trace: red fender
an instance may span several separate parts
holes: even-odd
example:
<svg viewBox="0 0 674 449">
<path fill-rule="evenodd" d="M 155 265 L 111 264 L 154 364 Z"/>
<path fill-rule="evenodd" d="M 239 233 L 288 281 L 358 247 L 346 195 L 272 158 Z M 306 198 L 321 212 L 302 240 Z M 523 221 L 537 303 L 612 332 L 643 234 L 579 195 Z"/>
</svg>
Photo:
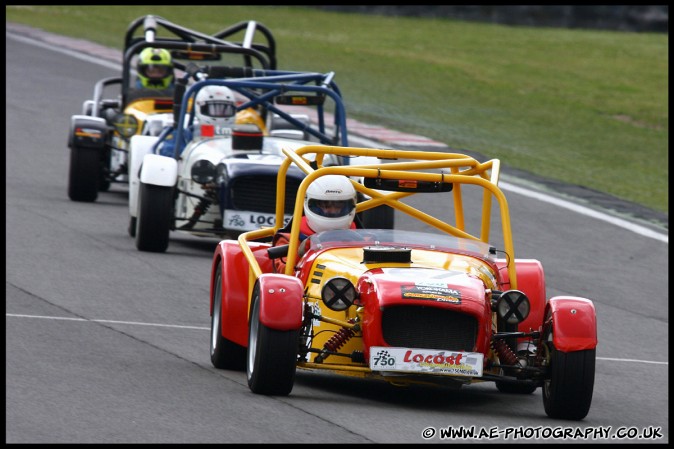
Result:
<svg viewBox="0 0 674 449">
<path fill-rule="evenodd" d="M 546 316 L 552 316 L 553 336 L 553 343 L 555 348 L 563 352 L 570 352 L 597 348 L 597 336 L 596 313 L 593 303 L 590 299 L 568 296 L 558 296 L 550 299 L 546 311 Z"/>
<path fill-rule="evenodd" d="M 530 301 L 531 306 L 529 316 L 521 323 L 517 326 L 519 331 L 527 332 L 531 330 L 538 330 L 543 322 L 546 303 L 546 291 L 544 271 L 542 265 L 538 260 L 532 259 L 515 259 L 518 289 L 527 295 Z M 504 291 L 511 289 L 506 262 L 504 259 L 497 259 L 496 263 L 499 269 L 502 281 L 501 289 Z"/>
<path fill-rule="evenodd" d="M 248 344 L 248 327 L 249 305 L 250 296 L 248 291 L 249 265 L 237 240 L 222 240 L 216 247 L 212 262 L 210 285 L 210 314 L 213 314 L 213 297 L 216 270 L 218 263 L 222 260 L 222 307 L 221 313 L 222 333 L 224 337 L 246 348 Z M 272 266 L 267 254 L 267 249 L 270 245 L 265 243 L 248 242 L 263 272 L 272 272 Z"/>
<path fill-rule="evenodd" d="M 303 295 L 304 287 L 301 281 L 294 277 L 282 274 L 268 273 L 261 275 L 259 279 L 260 293 L 260 322 L 266 326 L 273 329 L 282 331 L 299 329 L 302 325 L 303 305 Z"/>
</svg>

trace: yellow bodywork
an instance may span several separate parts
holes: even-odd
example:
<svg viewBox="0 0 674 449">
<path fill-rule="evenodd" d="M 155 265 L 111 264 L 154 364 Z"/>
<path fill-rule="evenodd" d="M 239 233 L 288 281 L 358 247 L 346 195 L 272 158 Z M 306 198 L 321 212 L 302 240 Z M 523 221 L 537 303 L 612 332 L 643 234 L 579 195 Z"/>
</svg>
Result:
<svg viewBox="0 0 674 449">
<path fill-rule="evenodd" d="M 140 133 L 142 127 L 142 123 L 146 120 L 146 118 L 149 114 L 153 114 L 158 112 L 155 108 L 155 99 L 151 98 L 142 99 L 135 101 L 128 106 L 125 110 L 125 114 L 130 114 L 136 117 L 139 123 L 137 133 Z M 166 113 L 171 112 L 171 108 L 165 110 Z"/>
<path fill-rule="evenodd" d="M 358 318 L 357 322 L 362 322 L 362 317 L 358 317 L 358 311 L 353 307 L 341 312 L 331 310 L 326 307 L 320 307 L 321 291 L 326 281 L 337 276 L 348 278 L 354 286 L 362 274 L 369 270 L 386 267 L 409 267 L 409 263 L 363 263 L 363 248 L 332 248 L 331 250 L 321 253 L 312 263 L 310 274 L 305 292 L 305 297 L 312 306 L 313 313 L 318 313 L 326 320 L 322 321 L 315 320 L 313 324 L 313 331 L 314 337 L 311 343 L 312 348 L 320 350 L 331 337 L 342 328 L 344 322 Z M 411 255 L 415 268 L 430 268 L 459 271 L 482 280 L 487 288 L 497 289 L 496 279 L 488 264 L 474 257 L 412 248 Z M 363 351 L 362 336 L 357 332 L 340 348 L 340 352 L 350 354 L 356 351 Z M 345 357 L 330 356 L 322 366 L 331 363 L 335 363 L 359 366 L 364 366 Z M 316 355 L 311 352 L 309 362 L 313 361 Z M 339 267 L 339 271 L 332 269 L 332 267 Z"/>
</svg>

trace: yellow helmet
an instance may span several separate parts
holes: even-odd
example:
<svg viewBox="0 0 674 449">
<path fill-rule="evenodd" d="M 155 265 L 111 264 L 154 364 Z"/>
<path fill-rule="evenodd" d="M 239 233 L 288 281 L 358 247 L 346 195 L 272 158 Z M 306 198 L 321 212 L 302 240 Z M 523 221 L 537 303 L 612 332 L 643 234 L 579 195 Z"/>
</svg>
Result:
<svg viewBox="0 0 674 449">
<path fill-rule="evenodd" d="M 171 56 L 169 51 L 165 49 L 155 48 L 146 48 L 140 53 L 137 68 L 138 76 L 142 86 L 145 88 L 164 89 L 168 88 L 171 84 L 173 80 L 173 69 Z"/>
</svg>

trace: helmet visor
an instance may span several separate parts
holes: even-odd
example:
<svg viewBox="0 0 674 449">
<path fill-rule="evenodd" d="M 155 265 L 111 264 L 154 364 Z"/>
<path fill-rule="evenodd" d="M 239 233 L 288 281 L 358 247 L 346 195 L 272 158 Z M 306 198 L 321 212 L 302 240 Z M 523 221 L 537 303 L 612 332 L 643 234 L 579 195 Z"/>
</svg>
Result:
<svg viewBox="0 0 674 449">
<path fill-rule="evenodd" d="M 200 108 L 200 113 L 205 116 L 211 117 L 222 118 L 226 118 L 231 117 L 235 114 L 236 110 L 234 103 L 227 101 L 206 101 Z"/>
<path fill-rule="evenodd" d="M 353 200 L 330 200 L 308 199 L 308 208 L 314 213 L 320 216 L 332 218 L 345 216 L 351 213 L 355 206 Z"/>
<path fill-rule="evenodd" d="M 166 65 L 152 64 L 148 64 L 146 65 L 141 65 L 140 69 L 143 75 L 144 76 L 152 80 L 159 80 L 171 75 L 171 67 Z"/>
</svg>

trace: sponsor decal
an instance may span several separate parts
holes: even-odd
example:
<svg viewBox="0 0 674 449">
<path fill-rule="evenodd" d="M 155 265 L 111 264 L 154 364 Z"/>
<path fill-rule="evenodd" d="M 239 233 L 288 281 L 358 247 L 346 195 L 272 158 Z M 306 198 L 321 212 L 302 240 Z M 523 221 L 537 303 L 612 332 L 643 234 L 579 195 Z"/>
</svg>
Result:
<svg viewBox="0 0 674 449">
<path fill-rule="evenodd" d="M 448 288 L 446 283 L 430 281 L 419 281 L 412 285 L 401 285 L 401 294 L 403 299 L 411 299 L 430 300 L 442 302 L 449 302 L 455 304 L 461 304 L 461 293 L 459 290 Z"/>
<path fill-rule="evenodd" d="M 275 223 L 275 214 L 270 214 L 254 212 L 233 210 L 225 210 L 223 216 L 224 227 L 228 229 L 234 229 L 244 231 L 256 230 L 265 227 L 272 227 Z M 288 223 L 291 218 L 290 214 L 284 217 L 284 225 Z"/>
<path fill-rule="evenodd" d="M 232 134 L 232 128 L 219 125 L 216 125 L 214 130 L 215 134 L 215 135 L 222 136 L 231 136 Z"/>
<path fill-rule="evenodd" d="M 370 368 L 374 371 L 394 371 L 450 375 L 461 376 L 482 377 L 484 354 L 458 351 L 435 350 L 393 347 L 370 347 Z"/>
<path fill-rule="evenodd" d="M 398 180 L 398 183 L 399 187 L 403 188 L 407 188 L 416 189 L 418 184 L 419 183 L 415 180 Z"/>
</svg>

